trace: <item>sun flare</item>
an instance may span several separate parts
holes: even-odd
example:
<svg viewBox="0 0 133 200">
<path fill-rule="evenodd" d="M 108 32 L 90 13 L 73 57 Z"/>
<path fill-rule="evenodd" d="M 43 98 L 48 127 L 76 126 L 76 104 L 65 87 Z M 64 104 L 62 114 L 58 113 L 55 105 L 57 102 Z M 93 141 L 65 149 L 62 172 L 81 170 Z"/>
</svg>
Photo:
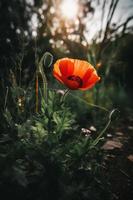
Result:
<svg viewBox="0 0 133 200">
<path fill-rule="evenodd" d="M 78 4 L 77 0 L 62 0 L 62 2 L 60 6 L 61 13 L 65 18 L 70 19 L 75 19 L 78 13 Z"/>
</svg>

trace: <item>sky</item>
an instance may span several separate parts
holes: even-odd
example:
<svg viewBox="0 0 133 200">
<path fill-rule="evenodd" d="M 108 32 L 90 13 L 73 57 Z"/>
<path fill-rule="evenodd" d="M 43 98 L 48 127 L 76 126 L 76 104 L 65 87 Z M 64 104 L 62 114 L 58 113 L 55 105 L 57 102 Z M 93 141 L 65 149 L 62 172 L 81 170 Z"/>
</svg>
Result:
<svg viewBox="0 0 133 200">
<path fill-rule="evenodd" d="M 101 27 L 101 7 L 103 0 L 99 0 L 100 4 L 98 5 L 96 4 L 97 0 L 92 0 L 92 8 L 94 5 L 95 10 L 94 15 L 87 19 L 86 23 L 87 25 L 88 32 L 85 34 L 86 38 L 88 41 L 93 39 L 100 29 Z M 112 23 L 116 23 L 117 25 L 117 26 L 125 21 L 128 17 L 133 15 L 133 0 L 119 0 L 119 2 L 113 18 L 112 21 Z M 60 8 L 62 8 L 62 16 L 59 17 L 64 17 L 65 14 L 71 22 L 71 20 L 75 21 L 75 15 L 73 19 L 72 20 L 72 16 L 75 14 L 76 10 L 76 2 L 78 2 L 78 0 L 62 0 L 62 1 L 64 5 L 60 5 Z M 35 35 L 36 37 L 36 33 L 35 31 L 37 27 L 37 15 L 34 15 L 31 20 L 32 24 L 33 29 L 34 28 L 33 32 Z M 105 27 L 106 23 L 107 16 L 109 4 L 110 4 L 111 0 L 107 0 L 107 6 L 105 10 L 105 14 L 103 22 L 103 27 Z M 34 0 L 25 0 L 32 5 L 34 5 Z M 131 26 L 133 26 L 133 20 L 131 20 L 128 25 Z M 53 0 L 53 2 L 56 2 L 56 0 Z M 44 1 L 45 3 L 45 0 Z M 79 1 L 80 3 L 80 0 Z"/>
<path fill-rule="evenodd" d="M 117 25 L 117 26 L 125 21 L 129 16 L 133 16 L 133 0 L 119 0 L 119 2 L 116 9 L 114 16 L 112 20 L 112 23 L 116 23 Z M 96 6 L 95 1 L 96 0 L 94 0 L 92 4 L 92 6 L 93 4 L 95 8 L 96 7 L 96 12 L 94 13 L 93 20 L 89 22 L 89 20 L 87 25 L 88 31 L 91 27 L 91 30 L 93 30 L 93 31 L 89 31 L 88 35 L 86 35 L 88 40 L 92 40 L 90 39 L 94 38 L 95 34 L 97 34 L 97 30 L 100 29 L 101 25 L 101 20 L 100 22 L 101 16 L 101 5 L 97 6 Z M 103 27 L 105 27 L 107 17 L 106 16 L 107 16 L 108 6 L 106 8 L 105 15 L 103 22 Z M 133 26 L 133 20 L 128 24 L 131 26 Z M 109 2 L 110 4 L 110 0 L 106 0 Z M 99 1 L 102 2 L 102 0 Z"/>
</svg>

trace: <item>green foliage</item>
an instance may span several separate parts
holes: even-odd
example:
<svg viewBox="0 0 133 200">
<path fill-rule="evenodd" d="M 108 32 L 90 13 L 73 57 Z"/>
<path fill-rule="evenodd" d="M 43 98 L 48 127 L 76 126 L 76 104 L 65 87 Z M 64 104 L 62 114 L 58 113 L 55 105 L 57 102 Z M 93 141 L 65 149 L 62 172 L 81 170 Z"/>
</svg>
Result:
<svg viewBox="0 0 133 200">
<path fill-rule="evenodd" d="M 2 133 L 0 139 L 0 164 L 1 188 L 3 188 L 2 195 L 5 189 L 12 188 L 12 194 L 14 198 L 35 199 L 56 199 L 78 199 L 78 195 L 80 194 L 79 199 L 88 199 L 88 196 L 94 197 L 93 190 L 93 184 L 96 184 L 99 189 L 95 189 L 101 196 L 100 187 L 93 177 L 99 176 L 99 169 L 102 169 L 102 165 L 100 166 L 102 156 L 101 152 L 93 142 L 99 140 L 96 135 L 94 139 L 90 134 L 86 135 L 82 132 L 79 125 L 77 125 L 75 113 L 72 113 L 65 101 L 62 102 L 62 94 L 60 94 L 55 90 L 48 90 L 48 102 L 45 101 L 45 97 L 42 93 L 43 86 L 40 84 L 39 95 L 39 112 L 34 114 L 35 101 L 34 88 L 32 84 L 26 89 L 17 86 L 10 88 L 7 100 L 6 106 L 3 111 L 2 120 L 3 123 L 2 128 Z M 5 200 L 9 196 L 5 194 Z M 21 102 L 17 100 L 22 97 Z M 19 192 L 15 194 L 16 188 Z M 53 194 L 51 191 L 51 187 L 54 192 Z M 12 101 L 12 108 L 10 106 Z M 23 109 L 21 108 L 23 104 Z"/>
<path fill-rule="evenodd" d="M 35 0 L 31 1 L 23 0 L 1 0 L 0 5 L 1 16 L 0 17 L 0 54 L 1 58 L 0 63 L 1 70 L 0 77 L 0 167 L 0 190 L 1 198 L 5 199 L 40 200 L 93 200 L 105 199 L 110 200 L 115 199 L 110 190 L 110 184 L 107 179 L 108 176 L 113 176 L 104 168 L 103 153 L 101 146 L 103 143 L 106 130 L 110 124 L 111 120 L 111 116 L 114 108 L 122 109 L 125 116 L 125 107 L 128 107 L 126 115 L 129 115 L 129 101 L 131 105 L 133 101 L 128 99 L 127 92 L 132 96 L 132 47 L 133 40 L 132 34 L 126 34 L 131 28 L 126 26 L 132 17 L 122 24 L 112 26 L 112 21 L 118 1 L 97 1 L 97 6 L 102 3 L 101 30 L 92 41 L 88 44 L 87 34 L 94 28 L 88 30 L 88 22 L 94 24 L 91 17 L 97 9 L 92 7 L 93 1 L 79 1 L 79 4 L 82 8 L 77 19 L 69 21 L 61 18 L 61 13 L 58 7 L 61 1 L 49 1 Z M 49 89 L 47 80 L 49 71 L 54 59 L 67 56 L 75 58 L 86 59 L 98 70 L 98 73 L 101 77 L 101 82 L 93 89 L 82 93 L 81 91 L 69 93 L 67 97 L 60 94 L 58 90 Z M 37 39 L 32 36 L 35 27 L 31 26 L 31 18 L 37 16 L 38 23 L 37 34 Z M 38 110 L 35 109 L 36 105 L 35 77 L 37 77 L 39 86 L 38 97 Z M 105 9 L 108 16 L 105 20 L 106 27 L 103 31 L 102 22 L 105 17 Z M 92 125 L 96 127 L 96 132 L 90 132 L 89 127 Z M 106 3 L 110 3 L 109 10 L 106 10 Z M 56 84 L 52 84 L 52 79 L 50 87 L 55 88 Z M 101 63 L 101 67 L 97 67 L 97 63 Z M 41 58 L 39 56 L 46 51 Z M 54 58 L 48 51 L 54 54 Z M 110 114 L 109 110 L 113 110 Z"/>
</svg>

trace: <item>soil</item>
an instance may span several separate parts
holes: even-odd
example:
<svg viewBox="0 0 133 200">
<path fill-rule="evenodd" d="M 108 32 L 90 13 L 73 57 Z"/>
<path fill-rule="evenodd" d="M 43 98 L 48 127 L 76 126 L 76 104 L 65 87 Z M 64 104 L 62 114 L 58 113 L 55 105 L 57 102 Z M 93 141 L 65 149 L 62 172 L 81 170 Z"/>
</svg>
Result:
<svg viewBox="0 0 133 200">
<path fill-rule="evenodd" d="M 125 117 L 125 119 L 121 119 L 116 129 L 116 127 L 112 128 L 114 129 L 109 130 L 109 134 L 108 132 L 106 140 L 102 148 L 105 152 L 105 158 L 104 158 L 108 181 L 109 181 L 109 188 L 112 194 L 112 199 L 110 200 L 132 200 L 133 198 L 133 117 L 129 115 L 128 117 Z"/>
</svg>

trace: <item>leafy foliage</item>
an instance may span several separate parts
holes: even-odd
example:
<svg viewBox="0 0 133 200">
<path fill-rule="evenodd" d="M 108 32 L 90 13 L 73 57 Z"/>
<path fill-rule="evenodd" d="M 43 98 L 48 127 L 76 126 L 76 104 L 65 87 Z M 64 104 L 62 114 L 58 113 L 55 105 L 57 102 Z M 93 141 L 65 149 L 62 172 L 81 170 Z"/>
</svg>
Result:
<svg viewBox="0 0 133 200">
<path fill-rule="evenodd" d="M 96 180 L 93 178 L 94 174 L 99 176 L 99 168 L 103 169 L 100 165 L 102 155 L 96 145 L 92 145 L 95 140 L 91 135 L 84 135 L 76 123 L 75 116 L 65 102 L 62 102 L 62 96 L 55 90 L 48 90 L 48 99 L 47 104 L 44 98 L 41 87 L 40 87 L 39 113 L 34 113 L 35 101 L 35 97 L 33 94 L 34 89 L 32 85 L 26 90 L 17 86 L 10 89 L 7 100 L 7 104 L 5 108 L 1 119 L 3 123 L 1 127 L 2 132 L 0 139 L 0 158 L 1 192 L 7 200 L 9 196 L 4 192 L 11 189 L 11 194 L 14 198 L 35 199 L 52 199 L 53 197 L 56 199 L 76 199 L 80 193 L 79 199 L 87 199 L 90 194 L 93 198 L 93 194 L 90 188 L 94 189 L 93 184 L 97 184 Z M 17 99 L 23 96 L 25 97 L 19 101 Z M 100 196 L 100 188 L 98 185 L 98 192 Z M 9 106 L 12 101 L 12 108 Z M 99 154 L 99 159 L 96 158 Z M 11 99 L 9 100 L 9 95 Z"/>
</svg>

